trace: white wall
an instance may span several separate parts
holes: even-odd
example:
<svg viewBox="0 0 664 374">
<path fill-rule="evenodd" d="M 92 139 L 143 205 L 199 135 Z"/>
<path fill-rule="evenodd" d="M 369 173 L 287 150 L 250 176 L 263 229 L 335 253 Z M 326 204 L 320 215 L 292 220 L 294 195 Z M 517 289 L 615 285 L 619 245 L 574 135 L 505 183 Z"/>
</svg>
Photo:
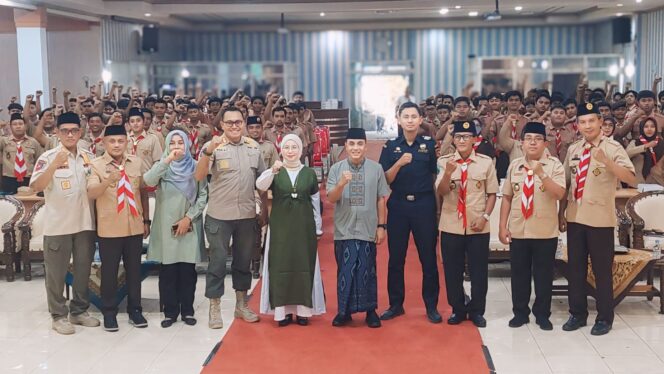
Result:
<svg viewBox="0 0 664 374">
<path fill-rule="evenodd" d="M 17 45 L 16 33 L 2 33 L 0 36 L 0 51 L 2 51 L 2 58 L 0 58 L 0 105 L 4 110 L 5 116 L 7 111 L 6 107 L 8 104 L 12 96 L 18 96 L 19 91 L 18 70 Z"/>
<path fill-rule="evenodd" d="M 47 36 L 49 75 L 50 87 L 58 87 L 58 98 L 61 102 L 61 93 L 65 88 L 71 91 L 73 95 L 86 94 L 90 91 L 85 85 L 83 77 L 88 77 L 90 85 L 95 84 L 101 79 L 102 64 L 101 49 L 101 31 L 99 26 L 92 26 L 88 31 L 48 31 Z"/>
</svg>

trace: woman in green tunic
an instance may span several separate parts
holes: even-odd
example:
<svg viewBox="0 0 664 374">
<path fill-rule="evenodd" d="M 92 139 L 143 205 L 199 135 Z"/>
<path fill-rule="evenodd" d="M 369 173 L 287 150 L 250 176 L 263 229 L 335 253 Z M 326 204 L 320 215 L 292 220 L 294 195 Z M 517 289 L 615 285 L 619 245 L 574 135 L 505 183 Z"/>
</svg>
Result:
<svg viewBox="0 0 664 374">
<path fill-rule="evenodd" d="M 155 212 L 149 242 L 148 259 L 162 263 L 159 275 L 160 298 L 164 305 L 165 319 L 161 322 L 162 328 L 170 327 L 180 315 L 183 321 L 188 325 L 196 324 L 193 305 L 197 276 L 194 265 L 200 261 L 200 245 L 202 238 L 202 213 L 207 201 L 206 179 L 197 183 L 193 176 L 196 164 L 190 152 L 190 141 L 187 135 L 179 129 L 169 133 L 165 141 L 166 148 L 160 161 L 153 166 L 144 176 L 145 183 L 149 186 L 157 186 Z"/>
<path fill-rule="evenodd" d="M 312 169 L 301 165 L 302 143 L 298 136 L 291 134 L 284 137 L 281 146 L 284 163 L 277 161 L 272 168 L 265 171 L 256 182 L 258 189 L 263 190 L 271 189 L 273 196 L 263 274 L 263 281 L 261 295 L 261 313 L 274 315 L 280 326 L 285 326 L 291 323 L 295 314 L 299 325 L 308 325 L 308 317 L 325 313 L 325 303 L 317 251 L 317 241 L 322 234 L 322 221 L 320 215 L 320 198 L 316 173 Z"/>
</svg>

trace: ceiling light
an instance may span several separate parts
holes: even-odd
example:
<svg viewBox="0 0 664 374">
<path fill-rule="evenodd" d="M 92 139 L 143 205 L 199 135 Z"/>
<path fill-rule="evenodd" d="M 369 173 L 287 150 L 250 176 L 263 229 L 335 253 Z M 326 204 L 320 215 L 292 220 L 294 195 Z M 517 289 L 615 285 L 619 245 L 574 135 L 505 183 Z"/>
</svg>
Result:
<svg viewBox="0 0 664 374">
<path fill-rule="evenodd" d="M 541 68 L 544 70 L 548 69 L 548 67 L 549 65 L 547 60 L 543 60 L 541 63 Z"/>
<path fill-rule="evenodd" d="M 524 64 L 525 64 L 523 59 L 519 59 L 517 62 L 517 66 L 520 68 L 523 68 Z"/>
<path fill-rule="evenodd" d="M 320 17 L 325 17 L 326 14 L 323 12 L 321 12 L 320 15 Z"/>
<path fill-rule="evenodd" d="M 190 77 L 190 73 L 185 67 L 181 72 L 181 77 L 186 79 Z"/>
<path fill-rule="evenodd" d="M 623 13 L 616 13 L 617 18 L 618 17 L 622 17 L 623 15 Z"/>
<path fill-rule="evenodd" d="M 461 9 L 461 6 L 460 5 L 456 5 L 455 8 L 456 9 Z"/>
<path fill-rule="evenodd" d="M 643 1 L 641 0 L 636 0 L 636 3 L 640 3 Z"/>
<path fill-rule="evenodd" d="M 623 5 L 622 3 L 619 3 L 615 6 L 620 7 L 624 6 Z"/>
<path fill-rule="evenodd" d="M 150 13 L 145 13 L 144 16 L 146 17 L 150 17 L 153 15 Z"/>
<path fill-rule="evenodd" d="M 440 9 L 439 13 L 442 15 L 446 15 L 449 11 L 449 9 L 447 8 L 444 8 Z"/>
<path fill-rule="evenodd" d="M 476 11 L 472 11 L 468 13 L 468 16 L 473 17 L 479 16 L 477 15 L 480 14 Z"/>
<path fill-rule="evenodd" d="M 634 65 L 630 63 L 625 68 L 625 74 L 628 78 L 632 78 L 635 72 L 635 67 Z"/>
<path fill-rule="evenodd" d="M 518 12 L 523 10 L 523 7 L 521 6 L 517 6 L 514 8 L 516 12 L 517 10 Z"/>
</svg>

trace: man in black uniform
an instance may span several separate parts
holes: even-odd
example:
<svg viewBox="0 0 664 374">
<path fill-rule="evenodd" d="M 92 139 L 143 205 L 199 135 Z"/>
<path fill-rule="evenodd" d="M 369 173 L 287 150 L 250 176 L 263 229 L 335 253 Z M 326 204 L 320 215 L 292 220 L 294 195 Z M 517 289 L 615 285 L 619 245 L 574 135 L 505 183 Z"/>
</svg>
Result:
<svg viewBox="0 0 664 374">
<path fill-rule="evenodd" d="M 398 119 L 403 135 L 385 144 L 379 159 L 392 192 L 387 204 L 388 210 L 387 224 L 389 253 L 388 274 L 388 288 L 390 307 L 381 315 L 381 320 L 389 320 L 404 314 L 403 304 L 405 296 L 404 275 L 404 265 L 410 235 L 412 231 L 423 272 L 423 286 L 422 294 L 425 304 L 429 321 L 433 323 L 439 323 L 443 320 L 437 310 L 439 290 L 439 281 L 435 249 L 437 235 L 436 228 L 436 203 L 433 185 L 437 171 L 437 163 L 434 140 L 427 136 L 417 136 L 418 130 L 423 121 L 421 110 L 416 104 L 408 102 L 402 105 L 398 111 Z"/>
</svg>

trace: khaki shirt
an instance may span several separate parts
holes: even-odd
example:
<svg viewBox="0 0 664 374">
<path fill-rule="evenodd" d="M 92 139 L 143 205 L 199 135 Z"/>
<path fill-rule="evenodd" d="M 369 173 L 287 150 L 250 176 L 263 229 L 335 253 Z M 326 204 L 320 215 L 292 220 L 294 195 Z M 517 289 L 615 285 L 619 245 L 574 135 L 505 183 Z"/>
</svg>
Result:
<svg viewBox="0 0 664 374">
<path fill-rule="evenodd" d="M 522 203 L 523 185 L 526 177 L 526 173 L 523 167 L 527 165 L 524 157 L 516 159 L 510 163 L 502 191 L 503 196 L 512 196 L 508 227 L 512 237 L 518 239 L 544 239 L 555 238 L 559 237 L 558 224 L 558 200 L 546 193 L 542 181 L 536 174 L 534 178 L 533 214 L 525 220 L 522 210 Z M 562 163 L 555 157 L 545 155 L 539 160 L 545 173 L 558 185 L 565 188 L 565 173 Z"/>
<path fill-rule="evenodd" d="M 291 128 L 291 132 L 296 135 L 301 139 L 303 147 L 303 150 L 307 148 L 309 144 L 309 140 L 307 135 L 305 131 L 302 127 L 295 125 Z M 304 155 L 306 155 L 306 152 L 304 152 Z"/>
<path fill-rule="evenodd" d="M 256 208 L 255 183 L 257 178 L 266 168 L 257 142 L 247 137 L 242 137 L 239 143 L 235 144 L 228 141 L 226 137 L 222 135 L 223 142 L 213 153 L 210 159 L 209 170 L 211 177 L 208 187 L 209 191 L 209 197 L 207 215 L 218 220 L 233 220 L 253 218 L 256 216 Z M 207 148 L 208 144 L 206 143 L 203 149 Z"/>
<path fill-rule="evenodd" d="M 617 222 L 615 210 L 615 193 L 618 181 L 616 176 L 601 163 L 591 156 L 589 167 L 586 178 L 583 195 L 580 202 L 575 201 L 574 194 L 576 187 L 576 176 L 585 141 L 581 139 L 570 146 L 564 165 L 568 190 L 568 202 L 566 210 L 566 217 L 567 221 L 594 227 L 615 227 Z M 602 137 L 597 146 L 604 151 L 606 155 L 618 165 L 627 168 L 634 173 L 634 167 L 622 145 L 611 138 Z"/>
<path fill-rule="evenodd" d="M 161 159 L 163 151 L 156 135 L 151 134 L 144 132 L 138 137 L 142 136 L 145 137 L 137 142 L 138 138 L 131 135 L 128 136 L 128 143 L 127 152 L 141 159 L 143 163 L 143 169 L 148 170 L 158 161 Z"/>
<path fill-rule="evenodd" d="M 560 154 L 558 154 L 556 144 L 556 136 L 557 128 L 550 124 L 546 126 L 546 139 L 549 143 L 548 147 L 549 153 L 560 160 L 565 160 L 569 146 L 577 140 L 576 134 L 571 124 L 565 125 L 559 128 L 561 137 L 561 147 Z"/>
<path fill-rule="evenodd" d="M 461 169 L 459 165 L 452 174 L 450 180 L 450 191 L 444 196 L 439 223 L 439 230 L 448 233 L 466 235 L 489 233 L 490 227 L 488 221 L 482 232 L 475 232 L 470 229 L 470 222 L 484 215 L 486 207 L 487 194 L 496 194 L 499 189 L 496 173 L 492 158 L 484 155 L 478 154 L 473 151 L 468 159 L 472 161 L 468 166 L 468 175 L 466 193 L 466 212 L 467 228 L 464 232 L 463 221 L 458 217 L 457 206 L 459 189 L 461 185 Z M 457 161 L 462 158 L 456 150 L 454 154 L 443 156 L 438 159 L 439 172 L 435 183 L 436 189 L 443 178 L 447 162 L 451 160 Z"/>
<path fill-rule="evenodd" d="M 15 178 L 14 171 L 17 145 L 12 136 L 4 136 L 0 138 L 0 152 L 3 156 L 2 165 L 2 176 Z M 36 160 L 40 157 L 43 152 L 43 149 L 39 143 L 33 138 L 26 136 L 21 144 L 23 152 L 23 156 L 26 163 L 27 172 L 26 173 L 26 177 L 30 177 L 34 168 Z"/>
<path fill-rule="evenodd" d="M 280 145 L 278 141 L 279 135 L 283 140 L 283 137 L 289 134 L 293 133 L 290 129 L 284 126 L 283 128 L 282 126 L 281 132 L 275 127 L 273 127 L 265 131 L 264 136 L 265 139 L 268 140 L 277 146 L 278 150 L 280 147 Z"/>
<path fill-rule="evenodd" d="M 95 157 L 79 142 L 76 156 L 70 153 L 68 163 L 56 170 L 50 182 L 44 191 L 45 201 L 45 216 L 49 218 L 44 220 L 44 236 L 68 235 L 84 231 L 96 230 L 93 216 L 92 201 L 88 198 L 86 178 L 91 174 L 91 160 Z M 57 155 L 63 149 L 62 145 L 47 151 L 40 156 L 32 173 L 31 185 L 43 174 Z"/>
<path fill-rule="evenodd" d="M 150 128 L 147 132 L 147 133 L 156 136 L 159 141 L 159 143 L 162 149 L 163 150 L 165 146 L 165 136 L 160 132 L 152 128 Z"/>
<path fill-rule="evenodd" d="M 86 149 L 93 153 L 97 157 L 102 156 L 105 152 L 103 141 L 104 132 L 102 131 L 99 137 L 94 137 L 91 132 L 86 132 L 79 142 L 83 141 L 87 143 Z M 95 146 L 93 152 L 93 143 Z"/>
<path fill-rule="evenodd" d="M 497 137 L 502 136 L 501 130 L 508 119 L 508 115 L 504 114 L 503 115 L 499 115 L 494 118 L 491 124 L 489 133 L 490 139 L 487 140 L 494 141 L 491 139 L 496 138 L 496 149 L 502 151 L 509 151 L 502 148 L 501 143 Z M 526 117 L 519 115 L 519 118 L 517 122 L 516 129 L 517 138 L 521 139 L 520 138 L 521 133 L 528 121 Z M 511 136 L 511 124 L 508 125 L 509 131 L 504 132 L 509 139 L 514 140 Z M 515 157 L 520 157 L 523 155 L 519 155 Z"/>
<path fill-rule="evenodd" d="M 279 154 L 274 143 L 268 140 L 264 140 L 259 143 L 259 149 L 260 147 L 262 157 L 266 168 L 271 168 L 278 159 L 279 161 Z"/>
<path fill-rule="evenodd" d="M 523 157 L 522 146 L 521 140 L 515 140 L 511 136 L 511 123 L 510 125 L 504 126 L 501 125 L 497 138 L 497 144 L 496 148 L 507 153 L 510 160 L 514 160 L 518 158 Z M 520 135 L 523 127 L 519 128 L 520 125 L 517 125 L 517 133 L 520 139 Z"/>
<path fill-rule="evenodd" d="M 201 146 L 212 139 L 212 129 L 207 125 L 200 122 L 195 125 L 191 125 L 186 123 L 182 123 L 176 124 L 175 128 L 184 131 L 191 138 L 192 134 L 196 131 L 198 131 L 197 137 L 198 143 L 198 147 L 196 150 L 192 141 L 191 150 L 192 154 L 196 159 L 198 156 L 198 152 L 203 149 Z"/>
<path fill-rule="evenodd" d="M 127 155 L 123 165 L 132 188 L 137 209 L 139 214 L 135 216 L 131 215 L 127 200 L 124 208 L 121 212 L 117 213 L 117 183 L 111 184 L 96 201 L 97 232 L 100 237 L 111 238 L 144 235 L 143 211 L 141 201 L 140 191 L 144 186 L 142 175 L 147 171 L 143 167 L 143 163 L 137 156 Z M 93 160 L 91 172 L 87 179 L 87 186 L 90 187 L 99 184 L 108 177 L 111 172 L 118 169 L 112 164 L 113 159 L 107 152 L 104 155 Z"/>
</svg>

